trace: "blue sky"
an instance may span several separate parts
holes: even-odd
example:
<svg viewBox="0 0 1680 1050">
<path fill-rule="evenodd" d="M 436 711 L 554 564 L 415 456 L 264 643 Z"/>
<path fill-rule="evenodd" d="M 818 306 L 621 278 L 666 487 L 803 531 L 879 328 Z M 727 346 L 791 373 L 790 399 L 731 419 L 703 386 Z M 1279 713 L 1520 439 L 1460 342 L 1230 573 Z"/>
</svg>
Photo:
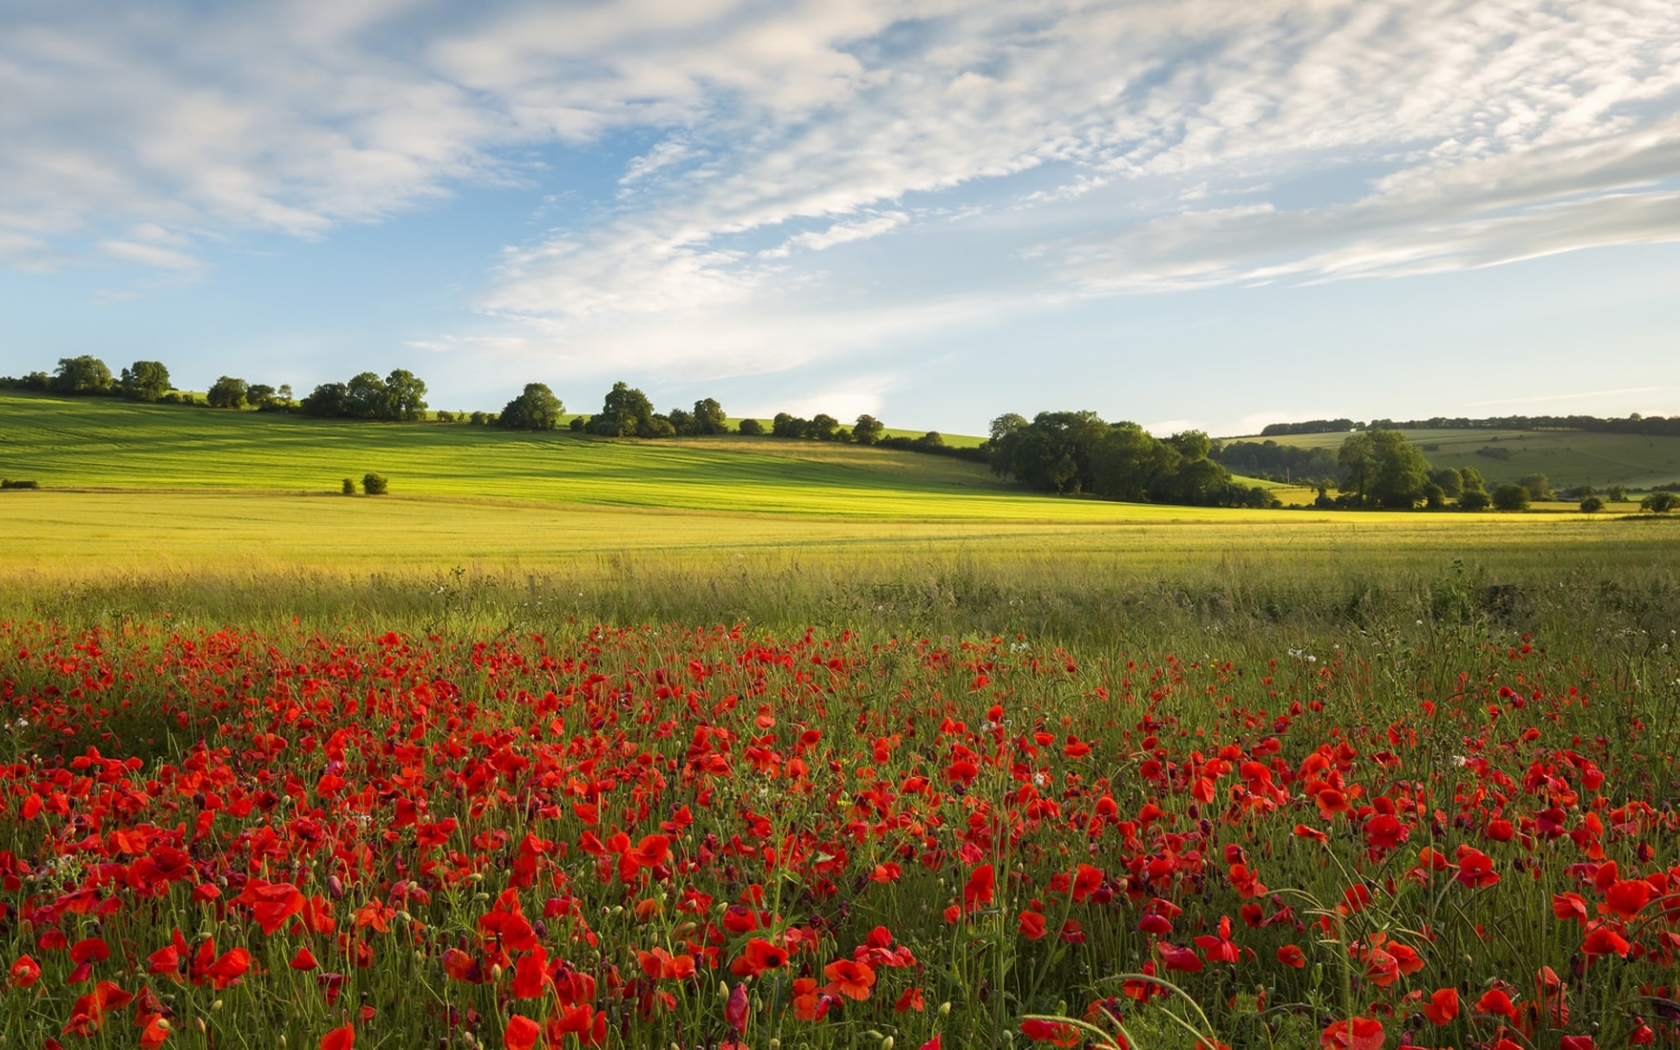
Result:
<svg viewBox="0 0 1680 1050">
<path fill-rule="evenodd" d="M 996 414 L 1082 407 L 1164 431 L 1189 426 L 1235 435 L 1279 419 L 1573 412 L 1680 415 L 1680 5 L 1652 0 L 1155 0 L 989 3 L 948 0 L 725 0 L 454 4 L 413 0 L 116 3 L 26 0 L 0 9 L 0 371 L 48 370 L 61 355 L 164 360 L 179 384 L 202 389 L 220 373 L 297 387 L 405 366 L 428 380 L 434 407 L 494 408 L 537 379 L 586 412 L 617 378 L 645 388 L 662 409 L 713 395 L 735 414 L 874 412 L 890 424 L 977 434 Z"/>
</svg>

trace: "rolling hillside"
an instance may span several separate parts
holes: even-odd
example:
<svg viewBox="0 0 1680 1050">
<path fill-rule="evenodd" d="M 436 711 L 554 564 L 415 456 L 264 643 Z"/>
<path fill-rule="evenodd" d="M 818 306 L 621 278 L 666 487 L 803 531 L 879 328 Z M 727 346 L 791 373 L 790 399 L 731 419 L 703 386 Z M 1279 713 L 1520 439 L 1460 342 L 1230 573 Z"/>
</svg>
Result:
<svg viewBox="0 0 1680 1050">
<path fill-rule="evenodd" d="M 1492 484 L 1512 482 L 1525 475 L 1542 473 L 1559 489 L 1588 484 L 1601 489 L 1616 484 L 1638 489 L 1680 481 L 1680 437 L 1649 436 L 1570 430 L 1441 429 L 1403 431 L 1435 467 L 1474 467 Z M 1343 433 L 1233 438 L 1225 441 L 1271 441 L 1280 445 L 1337 449 L 1347 437 Z"/>
</svg>

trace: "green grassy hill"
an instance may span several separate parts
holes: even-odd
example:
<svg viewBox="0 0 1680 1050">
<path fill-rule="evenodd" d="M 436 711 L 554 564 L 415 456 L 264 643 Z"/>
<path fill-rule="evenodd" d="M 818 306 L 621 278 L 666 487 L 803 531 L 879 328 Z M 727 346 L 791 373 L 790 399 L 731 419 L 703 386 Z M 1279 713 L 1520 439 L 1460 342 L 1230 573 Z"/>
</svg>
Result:
<svg viewBox="0 0 1680 1050">
<path fill-rule="evenodd" d="M 1587 484 L 1601 489 L 1614 484 L 1640 488 L 1680 481 L 1680 437 L 1632 435 L 1572 430 L 1441 429 L 1403 431 L 1435 467 L 1474 467 L 1492 484 L 1512 482 L 1528 474 L 1545 474 L 1554 487 L 1561 489 Z M 1280 445 L 1337 449 L 1347 436 L 1339 433 L 1237 438 L 1228 441 L 1275 441 Z"/>
<path fill-rule="evenodd" d="M 336 493 L 342 478 L 377 472 L 390 478 L 393 494 L 480 497 L 601 505 L 874 516 L 1059 517 L 1074 503 L 1031 496 L 993 476 L 984 466 L 943 457 L 875 448 L 747 437 L 660 441 L 611 441 L 562 432 L 527 434 L 464 425 L 380 424 L 10 392 L 0 395 L 0 476 L 33 479 L 54 488 L 229 489 Z"/>
</svg>

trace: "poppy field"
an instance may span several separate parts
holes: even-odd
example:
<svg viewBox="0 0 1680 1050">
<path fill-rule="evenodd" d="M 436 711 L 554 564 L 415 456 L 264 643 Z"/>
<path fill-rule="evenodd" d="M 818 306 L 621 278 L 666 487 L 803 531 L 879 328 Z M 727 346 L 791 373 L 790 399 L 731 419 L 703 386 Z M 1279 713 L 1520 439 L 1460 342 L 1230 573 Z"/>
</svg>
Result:
<svg viewBox="0 0 1680 1050">
<path fill-rule="evenodd" d="M 1673 765 L 1680 668 L 1647 603 L 1644 626 L 1517 629 L 1478 615 L 1191 637 L 1136 648 L 1003 635 L 554 623 L 549 631 L 242 629 L 138 618 L 70 626 L 20 618 L 0 625 L 0 966 L 0 1040 L 15 1047 L 918 1047 L 1595 1047 L 1676 1044 L 1680 1031 L 1673 965 L 1680 946 L 1680 858 Z"/>
</svg>

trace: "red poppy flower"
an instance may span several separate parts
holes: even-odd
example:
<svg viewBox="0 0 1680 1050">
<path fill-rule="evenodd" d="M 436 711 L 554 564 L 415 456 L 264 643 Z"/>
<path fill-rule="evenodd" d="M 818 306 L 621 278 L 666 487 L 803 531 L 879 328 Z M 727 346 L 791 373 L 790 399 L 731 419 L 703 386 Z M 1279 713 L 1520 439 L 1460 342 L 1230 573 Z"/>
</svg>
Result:
<svg viewBox="0 0 1680 1050">
<path fill-rule="evenodd" d="M 836 992 L 849 998 L 860 1001 L 868 999 L 876 978 L 873 968 L 866 964 L 849 960 L 840 960 L 824 966 L 824 974 L 831 982 L 827 990 Z"/>
<path fill-rule="evenodd" d="M 1328 1026 L 1321 1034 L 1321 1049 L 1326 1050 L 1382 1050 L 1385 1038 L 1382 1025 L 1376 1019 L 1357 1017 L 1348 1020 L 1337 1021 Z"/>
<path fill-rule="evenodd" d="M 42 971 L 39 965 L 33 958 L 26 954 L 19 957 L 10 967 L 8 982 L 12 987 L 23 989 L 31 987 L 39 980 Z"/>
<path fill-rule="evenodd" d="M 509 1019 L 504 1031 L 504 1050 L 532 1050 L 536 1045 L 542 1033 L 538 1022 L 519 1014 L 514 1014 Z"/>
<path fill-rule="evenodd" d="M 1448 987 L 1436 990 L 1422 1008 L 1424 1016 L 1434 1025 L 1445 1025 L 1458 1016 L 1460 1010 L 1459 995 L 1456 988 Z"/>
<path fill-rule="evenodd" d="M 753 938 L 745 947 L 743 954 L 729 965 L 730 972 L 740 977 L 758 977 L 768 970 L 783 967 L 788 961 L 788 951 L 760 938 Z"/>
<path fill-rule="evenodd" d="M 1616 931 L 1602 923 L 1595 922 L 1590 924 L 1582 946 L 1582 952 L 1589 957 L 1597 957 L 1612 954 L 1626 958 L 1631 946 L 1630 943 Z"/>
<path fill-rule="evenodd" d="M 1505 991 L 1496 988 L 1489 990 L 1482 995 L 1475 1005 L 1477 1010 L 1485 1013 L 1504 1016 L 1514 1022 L 1517 1017 L 1516 1007 Z"/>
<path fill-rule="evenodd" d="M 1304 952 L 1298 946 L 1291 944 L 1286 944 L 1277 949 L 1276 956 L 1279 962 L 1287 966 L 1298 969 L 1306 967 L 1306 958 Z"/>
<path fill-rule="evenodd" d="M 1649 901 L 1653 895 L 1653 890 L 1650 884 L 1642 879 L 1616 882 L 1605 890 L 1605 902 L 1599 909 L 1606 914 L 1613 913 L 1624 920 L 1633 918 Z"/>
<path fill-rule="evenodd" d="M 1034 1042 L 1048 1042 L 1056 1046 L 1068 1048 L 1079 1046 L 1084 1038 L 1082 1032 L 1074 1026 L 1066 1023 L 1030 1019 L 1022 1022 L 1021 1032 Z"/>
<path fill-rule="evenodd" d="M 1552 909 L 1556 917 L 1561 920 L 1576 920 L 1584 925 L 1588 919 L 1588 911 L 1585 900 L 1581 895 L 1571 892 L 1566 892 L 1552 896 Z"/>
<path fill-rule="evenodd" d="M 1045 916 L 1037 912 L 1029 910 L 1023 910 L 1020 914 L 1018 922 L 1018 932 L 1028 940 L 1038 940 L 1045 936 L 1047 929 L 1047 921 Z"/>
<path fill-rule="evenodd" d="M 748 1018 L 748 998 L 745 983 L 736 983 L 725 1005 L 725 1020 L 740 1036 L 745 1034 Z"/>
<path fill-rule="evenodd" d="M 347 1024 L 341 1027 L 331 1030 L 324 1035 L 319 1045 L 319 1050 L 352 1050 L 355 1040 L 355 1032 L 352 1025 Z"/>
<path fill-rule="evenodd" d="M 975 868 L 966 883 L 963 891 L 965 910 L 989 904 L 994 900 L 995 876 L 993 866 L 988 863 Z"/>
</svg>

